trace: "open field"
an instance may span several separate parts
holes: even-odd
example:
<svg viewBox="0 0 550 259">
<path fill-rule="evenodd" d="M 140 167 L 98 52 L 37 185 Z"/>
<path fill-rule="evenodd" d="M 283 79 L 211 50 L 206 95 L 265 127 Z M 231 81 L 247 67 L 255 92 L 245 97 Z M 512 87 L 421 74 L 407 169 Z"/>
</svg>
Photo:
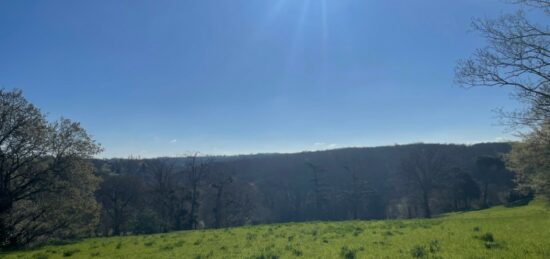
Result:
<svg viewBox="0 0 550 259">
<path fill-rule="evenodd" d="M 88 239 L 72 244 L 56 246 L 47 246 L 35 249 L 1 254 L 5 258 L 198 258 L 290 258 L 294 257 L 313 258 L 501 258 L 550 258 L 550 209 L 543 200 L 536 200 L 525 206 L 512 208 L 498 207 L 479 211 L 449 214 L 435 219 L 423 220 L 351 221 L 339 222 L 311 222 L 252 226 L 215 230 L 172 232 L 165 234 Z"/>
</svg>

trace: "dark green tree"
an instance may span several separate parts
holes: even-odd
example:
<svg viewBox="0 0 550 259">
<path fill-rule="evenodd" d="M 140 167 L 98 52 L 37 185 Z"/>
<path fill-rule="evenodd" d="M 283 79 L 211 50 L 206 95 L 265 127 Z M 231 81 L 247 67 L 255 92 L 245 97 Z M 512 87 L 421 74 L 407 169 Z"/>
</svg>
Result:
<svg viewBox="0 0 550 259">
<path fill-rule="evenodd" d="M 48 122 L 40 110 L 26 100 L 20 91 L 10 91 L 0 90 L 0 246 L 18 246 L 52 239 L 78 236 L 92 231 L 97 223 L 98 215 L 98 207 L 93 194 L 99 182 L 98 178 L 93 175 L 93 168 L 88 159 L 102 150 L 78 123 L 63 119 L 52 123 Z"/>
</svg>

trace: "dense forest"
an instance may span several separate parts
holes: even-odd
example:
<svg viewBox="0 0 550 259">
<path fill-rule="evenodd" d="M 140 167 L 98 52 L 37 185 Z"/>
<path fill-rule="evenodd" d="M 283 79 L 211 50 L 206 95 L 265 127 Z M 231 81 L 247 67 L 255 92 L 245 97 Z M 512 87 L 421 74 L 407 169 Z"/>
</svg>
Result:
<svg viewBox="0 0 550 259">
<path fill-rule="evenodd" d="M 95 197 L 102 206 L 100 233 L 104 235 L 143 232 L 156 232 L 172 230 L 221 227 L 264 223 L 321 220 L 374 219 L 424 217 L 450 211 L 467 210 L 505 203 L 510 197 L 513 184 L 513 175 L 505 169 L 501 157 L 511 149 L 508 143 L 486 143 L 468 146 L 445 144 L 416 144 L 369 148 L 353 148 L 291 154 L 269 154 L 229 157 L 200 157 L 196 156 L 179 158 L 94 160 L 96 173 L 104 179 Z"/>
</svg>

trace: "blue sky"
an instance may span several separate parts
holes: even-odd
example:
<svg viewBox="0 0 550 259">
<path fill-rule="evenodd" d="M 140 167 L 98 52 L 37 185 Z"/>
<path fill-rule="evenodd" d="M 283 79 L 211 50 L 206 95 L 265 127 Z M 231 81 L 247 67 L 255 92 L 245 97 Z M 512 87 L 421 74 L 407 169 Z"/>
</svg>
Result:
<svg viewBox="0 0 550 259">
<path fill-rule="evenodd" d="M 472 17 L 496 17 L 517 8 L 498 1 L 465 0 L 459 1 L 425 0 L 378 1 L 370 0 L 270 0 L 90 1 L 15 1 L 0 1 L 0 87 L 22 89 L 26 97 L 54 119 L 63 116 L 80 122 L 105 148 L 104 157 L 179 155 L 197 151 L 207 154 L 236 154 L 266 152 L 290 152 L 354 146 L 370 146 L 425 142 L 470 143 L 513 138 L 499 124 L 493 109 L 501 107 L 512 109 L 517 105 L 503 89 L 480 88 L 465 90 L 453 84 L 453 71 L 456 60 L 468 57 L 475 48 L 483 46 L 485 42 L 469 27 Z"/>
</svg>

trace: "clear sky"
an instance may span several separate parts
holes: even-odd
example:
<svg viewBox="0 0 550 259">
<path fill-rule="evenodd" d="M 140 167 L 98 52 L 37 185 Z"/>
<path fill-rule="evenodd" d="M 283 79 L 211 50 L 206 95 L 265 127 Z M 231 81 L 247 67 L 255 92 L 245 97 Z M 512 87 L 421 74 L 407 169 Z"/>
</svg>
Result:
<svg viewBox="0 0 550 259">
<path fill-rule="evenodd" d="M 495 141 L 512 138 L 498 123 L 493 108 L 517 106 L 502 89 L 478 88 L 467 90 L 453 84 L 455 60 L 467 57 L 485 42 L 469 28 L 472 17 L 496 17 L 517 8 L 498 1 L 486 0 L 445 1 L 441 0 L 249 0 L 111 1 L 0 1 L 0 87 L 22 89 L 26 97 L 54 119 L 63 116 L 80 122 L 105 148 L 104 157 L 179 155 L 197 151 L 207 154 L 235 154 L 265 152 L 288 152 L 356 146 L 390 145 L 419 142 L 473 143 L 483 141 Z"/>
</svg>

